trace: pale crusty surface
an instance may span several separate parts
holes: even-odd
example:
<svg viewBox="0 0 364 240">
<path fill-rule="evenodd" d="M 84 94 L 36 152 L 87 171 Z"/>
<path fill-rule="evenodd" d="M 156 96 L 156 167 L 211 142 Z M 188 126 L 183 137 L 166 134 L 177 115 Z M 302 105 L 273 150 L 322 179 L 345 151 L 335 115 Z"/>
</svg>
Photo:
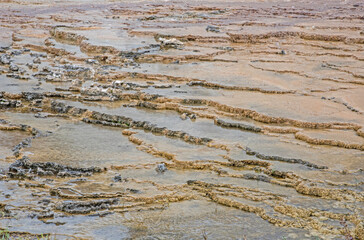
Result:
<svg viewBox="0 0 364 240">
<path fill-rule="evenodd" d="M 364 196 L 363 192 L 364 176 L 364 3 L 360 1 L 216 1 L 120 1 L 62 0 L 58 1 L 0 1 L 0 225 L 13 239 L 36 239 L 49 237 L 59 239 L 364 239 Z"/>
</svg>

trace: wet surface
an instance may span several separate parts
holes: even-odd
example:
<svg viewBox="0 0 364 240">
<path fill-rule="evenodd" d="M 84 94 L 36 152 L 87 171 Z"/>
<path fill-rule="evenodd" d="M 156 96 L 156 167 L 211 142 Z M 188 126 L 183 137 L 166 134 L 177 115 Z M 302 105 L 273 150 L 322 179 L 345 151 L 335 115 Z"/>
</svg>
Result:
<svg viewBox="0 0 364 240">
<path fill-rule="evenodd" d="M 64 1 L 51 4 L 47 1 L 1 1 L 0 17 L 0 217 L 1 237 L 8 233 L 12 239 L 330 239 L 364 239 L 364 171 L 364 70 L 364 25 L 363 20 L 364 4 L 360 1 L 214 1 Z"/>
</svg>

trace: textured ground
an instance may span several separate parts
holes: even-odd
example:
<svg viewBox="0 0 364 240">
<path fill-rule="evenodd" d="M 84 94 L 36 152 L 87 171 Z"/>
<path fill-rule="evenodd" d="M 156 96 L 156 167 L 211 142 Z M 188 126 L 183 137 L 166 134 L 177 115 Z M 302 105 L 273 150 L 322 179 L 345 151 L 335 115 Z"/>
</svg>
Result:
<svg viewBox="0 0 364 240">
<path fill-rule="evenodd" d="M 360 1 L 159 1 L 34 1 L 0 1 L 0 219 L 0 227 L 14 238 L 101 239 L 364 239 L 364 171 L 364 3 Z"/>
</svg>

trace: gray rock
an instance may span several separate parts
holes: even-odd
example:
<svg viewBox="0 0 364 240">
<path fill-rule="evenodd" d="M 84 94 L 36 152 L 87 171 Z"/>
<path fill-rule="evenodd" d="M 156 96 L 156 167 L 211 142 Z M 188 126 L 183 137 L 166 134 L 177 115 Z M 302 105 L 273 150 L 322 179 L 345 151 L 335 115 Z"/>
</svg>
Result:
<svg viewBox="0 0 364 240">
<path fill-rule="evenodd" d="M 209 32 L 216 32 L 216 33 L 220 32 L 220 31 L 219 27 L 209 25 L 209 26 L 206 27 L 206 31 Z"/>
<path fill-rule="evenodd" d="M 19 67 L 13 63 L 10 63 L 9 69 L 12 71 L 18 71 L 19 69 Z"/>
<path fill-rule="evenodd" d="M 163 173 L 168 170 L 167 169 L 167 168 L 164 163 L 159 164 L 157 165 L 156 170 L 158 173 Z"/>
<path fill-rule="evenodd" d="M 0 63 L 4 65 L 5 64 L 10 64 L 11 60 L 10 56 L 7 54 L 3 54 L 1 55 L 0 56 Z"/>
<path fill-rule="evenodd" d="M 41 59 L 38 57 L 33 59 L 33 63 L 38 64 L 42 63 L 41 62 Z"/>
</svg>

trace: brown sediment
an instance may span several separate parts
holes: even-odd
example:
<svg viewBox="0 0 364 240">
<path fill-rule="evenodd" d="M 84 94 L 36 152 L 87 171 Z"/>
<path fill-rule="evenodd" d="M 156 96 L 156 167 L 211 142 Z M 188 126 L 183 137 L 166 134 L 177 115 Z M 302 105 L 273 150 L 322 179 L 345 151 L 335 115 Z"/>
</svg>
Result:
<svg viewBox="0 0 364 240">
<path fill-rule="evenodd" d="M 284 127 L 278 127 L 264 126 L 263 130 L 271 133 L 275 133 L 288 134 L 292 133 L 292 134 L 296 133 L 300 131 L 300 129 L 287 127 L 286 128 Z"/>
<path fill-rule="evenodd" d="M 364 137 L 364 132 L 363 128 L 361 128 L 357 130 L 357 134 L 362 137 Z"/>
<path fill-rule="evenodd" d="M 136 106 L 145 108 L 162 110 L 163 109 L 174 110 L 181 113 L 195 113 L 200 117 L 213 118 L 216 125 L 224 127 L 241 129 L 247 131 L 259 132 L 288 133 L 293 133 L 296 139 L 304 141 L 311 144 L 322 145 L 327 145 L 351 149 L 364 150 L 363 146 L 359 144 L 347 143 L 341 141 L 325 139 L 315 139 L 306 135 L 295 128 L 290 128 L 266 127 L 262 128 L 239 123 L 231 123 L 218 119 L 213 115 L 192 111 L 176 103 L 170 102 L 175 100 L 171 100 L 161 97 L 136 94 L 137 95 L 118 95 L 118 98 L 123 100 L 134 99 L 142 99 L 145 101 L 140 101 Z M 257 121 L 270 124 L 273 123 L 285 125 L 289 124 L 295 127 L 318 129 L 318 128 L 327 129 L 354 129 L 361 137 L 361 126 L 356 124 L 336 122 L 328 123 L 318 123 L 298 121 L 292 119 L 271 117 L 248 109 L 234 108 L 229 106 L 217 104 L 211 101 L 196 99 L 187 99 L 176 101 L 184 104 L 200 104 L 208 106 L 213 106 L 222 111 L 240 115 L 240 117 L 249 117 Z M 83 121 L 85 122 L 125 128 L 132 127 L 138 127 L 150 131 L 168 136 L 182 137 L 185 141 L 200 143 L 211 141 L 207 139 L 199 139 L 189 135 L 180 131 L 173 131 L 153 126 L 145 122 L 136 122 L 131 119 L 120 116 L 113 116 L 94 112 L 91 117 L 95 119 L 84 118 Z M 56 108 L 56 112 L 61 113 L 70 111 L 71 115 L 78 116 L 88 110 L 82 109 L 62 105 L 51 108 L 53 112 Z M 26 97 L 28 93 L 23 93 L 23 96 L 4 93 L 3 95 L 11 99 L 20 99 Z M 51 97 L 64 97 L 73 99 L 72 95 L 68 95 L 45 93 L 44 96 Z M 52 105 L 57 105 L 55 101 Z M 37 97 L 43 97 L 41 94 Z"/>
<path fill-rule="evenodd" d="M 313 138 L 308 136 L 301 132 L 296 132 L 295 134 L 295 138 L 306 142 L 311 144 L 320 145 L 324 145 L 335 146 L 350 149 L 364 150 L 364 146 L 363 144 L 359 144 L 347 143 L 342 141 L 327 139 L 323 139 Z"/>
<path fill-rule="evenodd" d="M 7 236 L 13 239 L 38 239 L 42 238 L 59 237 L 66 237 L 70 239 L 80 240 L 84 240 L 86 238 L 82 238 L 66 234 L 59 234 L 61 233 L 55 234 L 51 233 L 35 234 L 29 232 L 15 231 L 10 231 L 4 228 L 1 229 L 3 237 L 5 237 Z"/>
<path fill-rule="evenodd" d="M 141 239 L 146 237 L 159 238 L 224 239 L 244 236 L 248 239 L 309 238 L 333 238 L 362 239 L 364 235 L 362 203 L 364 199 L 362 159 L 364 130 L 363 107 L 363 33 L 362 14 L 364 6 L 359 0 L 348 0 L 344 5 L 336 0 L 328 2 L 296 1 L 294 7 L 283 1 L 273 2 L 210 1 L 184 4 L 158 1 L 140 5 L 131 1 L 122 3 L 107 1 L 91 2 L 60 1 L 56 3 L 4 2 L 0 15 L 0 155 L 0 225 L 9 228 L 10 237 L 36 239 L 49 229 L 71 234 L 60 238 L 109 239 L 120 238 Z M 33 222 L 38 229 L 30 229 Z"/>
<path fill-rule="evenodd" d="M 341 35 L 331 35 L 317 34 L 301 32 L 287 31 L 279 31 L 277 32 L 273 32 L 262 34 L 240 34 L 242 35 L 236 34 L 228 33 L 230 37 L 232 42 L 245 43 L 256 43 L 266 39 L 273 38 L 281 38 L 298 37 L 305 40 L 322 41 L 339 42 L 359 44 L 364 44 L 364 38 L 358 37 L 360 38 L 354 38 Z"/>
<path fill-rule="evenodd" d="M 71 53 L 63 49 L 60 49 L 49 46 L 41 46 L 32 44 L 28 44 L 24 46 L 31 49 L 33 49 L 35 51 L 45 52 L 53 54 L 57 56 L 71 55 Z"/>
<path fill-rule="evenodd" d="M 299 184 L 294 188 L 298 191 L 297 192 L 307 195 L 315 196 L 330 199 L 340 200 L 344 199 L 346 200 L 350 200 L 354 199 L 358 201 L 364 201 L 364 197 L 362 193 L 359 193 L 345 189 L 344 190 L 336 189 L 327 189 L 319 187 L 312 186 L 308 186 L 309 184 L 303 182 Z"/>
<path fill-rule="evenodd" d="M 254 168 L 255 171 L 259 171 L 276 178 L 281 178 L 285 181 L 278 181 L 263 175 L 243 174 L 231 174 L 208 162 L 190 162 L 177 160 L 174 155 L 166 152 L 160 151 L 151 145 L 145 143 L 141 140 L 133 136 L 129 136 L 130 141 L 142 147 L 141 149 L 152 155 L 164 158 L 167 160 L 172 160 L 175 164 L 166 164 L 170 167 L 186 169 L 205 170 L 211 170 L 223 176 L 228 176 L 238 178 L 242 178 L 250 180 L 256 180 L 293 188 L 299 193 L 319 197 L 330 199 L 339 200 L 343 199 L 348 200 L 354 199 L 358 201 L 364 201 L 364 195 L 351 190 L 330 189 L 322 187 L 308 186 L 309 185 L 316 185 L 313 183 L 305 183 L 298 177 L 290 173 L 286 173 L 275 170 L 260 168 L 261 169 Z M 247 165 L 254 165 L 266 167 L 270 165 L 268 162 L 256 161 L 252 160 L 238 161 L 232 159 L 228 157 L 224 157 L 231 163 L 227 164 L 222 163 L 222 165 L 237 167 L 241 167 Z M 326 168 L 321 166 L 315 166 L 300 159 L 286 159 L 275 156 L 266 156 L 258 153 L 254 153 L 263 159 L 296 163 L 300 163 L 311 167 L 320 168 Z M 247 151 L 251 154 L 251 150 Z"/>
<path fill-rule="evenodd" d="M 50 30 L 51 37 L 52 36 L 58 39 L 63 40 L 70 42 L 74 44 L 80 45 L 84 40 L 87 40 L 87 38 L 81 35 L 74 33 L 67 31 L 69 32 L 59 30 L 60 27 L 56 27 L 58 26 L 54 27 Z M 65 26 L 60 26 L 63 27 Z"/>
<path fill-rule="evenodd" d="M 360 226 L 360 223 L 354 215 L 327 212 L 314 209 L 305 209 L 287 205 L 288 204 L 278 203 L 272 204 L 269 200 L 282 200 L 277 196 L 269 196 L 268 198 L 256 197 L 250 196 L 246 194 L 241 194 L 247 191 L 251 191 L 248 189 L 240 189 L 244 192 L 239 192 L 239 194 L 227 193 L 227 194 L 218 190 L 218 188 L 230 188 L 233 186 L 225 185 L 209 184 L 197 181 L 189 181 L 189 185 L 193 186 L 193 189 L 204 193 L 213 201 L 226 206 L 237 208 L 243 211 L 255 213 L 257 215 L 275 225 L 281 226 L 303 228 L 309 227 L 317 230 L 322 233 L 331 233 L 335 232 L 337 234 L 343 233 L 343 229 L 336 229 L 328 224 L 315 220 L 316 217 L 323 217 L 338 220 L 345 219 L 354 223 Z M 252 206 L 227 198 L 226 196 L 237 196 L 246 198 L 253 201 L 262 201 L 267 204 L 272 206 L 275 211 L 284 215 L 292 217 L 299 220 L 284 220 L 271 216 L 261 207 Z M 305 224 L 299 221 L 301 219 L 305 219 Z M 235 190 L 239 189 L 231 188 Z"/>
</svg>

